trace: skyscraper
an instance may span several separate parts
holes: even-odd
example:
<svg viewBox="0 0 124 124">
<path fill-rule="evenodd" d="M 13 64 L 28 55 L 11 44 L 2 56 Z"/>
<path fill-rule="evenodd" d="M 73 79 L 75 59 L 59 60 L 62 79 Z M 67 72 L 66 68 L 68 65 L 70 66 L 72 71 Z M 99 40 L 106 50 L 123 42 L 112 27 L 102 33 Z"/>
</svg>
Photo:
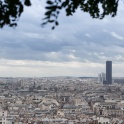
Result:
<svg viewBox="0 0 124 124">
<path fill-rule="evenodd" d="M 98 83 L 101 83 L 102 81 L 101 74 L 98 74 Z"/>
<path fill-rule="evenodd" d="M 105 73 L 102 73 L 98 74 L 98 83 L 104 83 L 105 79 L 106 81 L 106 77 Z"/>
<path fill-rule="evenodd" d="M 102 80 L 102 84 L 106 79 L 106 77 L 105 73 L 101 73 Z"/>
<path fill-rule="evenodd" d="M 112 61 L 106 61 L 106 84 L 112 84 Z"/>
</svg>

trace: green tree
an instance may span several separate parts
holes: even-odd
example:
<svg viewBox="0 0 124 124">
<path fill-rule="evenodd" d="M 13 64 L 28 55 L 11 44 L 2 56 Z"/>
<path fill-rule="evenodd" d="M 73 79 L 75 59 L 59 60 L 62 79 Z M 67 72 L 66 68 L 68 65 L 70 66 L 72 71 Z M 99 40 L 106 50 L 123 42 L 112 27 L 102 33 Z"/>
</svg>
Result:
<svg viewBox="0 0 124 124">
<path fill-rule="evenodd" d="M 45 17 L 43 20 L 42 26 L 46 25 L 48 23 L 52 23 L 53 25 L 52 29 L 53 29 L 59 24 L 57 20 L 58 20 L 58 16 L 62 9 L 64 9 L 67 16 L 70 16 L 74 14 L 79 7 L 83 13 L 84 12 L 89 13 L 92 18 L 96 18 L 103 19 L 105 16 L 110 15 L 113 17 L 117 14 L 117 12 L 118 4 L 119 0 L 46 0 L 47 6 L 44 8 L 46 8 Z M 2 28 L 6 25 L 10 26 L 11 27 L 17 26 L 17 21 L 18 19 L 21 15 L 24 9 L 24 6 L 31 6 L 31 1 L 29 0 L 0 0 L 0 27 Z"/>
</svg>

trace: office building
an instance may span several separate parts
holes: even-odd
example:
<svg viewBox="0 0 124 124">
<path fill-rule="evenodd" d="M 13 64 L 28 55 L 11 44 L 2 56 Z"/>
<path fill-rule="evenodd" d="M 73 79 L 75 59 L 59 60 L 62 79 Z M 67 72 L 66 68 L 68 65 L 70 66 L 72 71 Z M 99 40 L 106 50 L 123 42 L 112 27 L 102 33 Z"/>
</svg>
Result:
<svg viewBox="0 0 124 124">
<path fill-rule="evenodd" d="M 106 79 L 105 73 L 101 73 L 99 74 L 98 75 L 98 81 L 99 83 L 103 83 Z"/>
<path fill-rule="evenodd" d="M 106 80 L 106 76 L 105 73 L 101 73 L 102 83 Z"/>
<path fill-rule="evenodd" d="M 102 81 L 101 74 L 98 74 L 98 83 L 101 83 Z"/>
<path fill-rule="evenodd" d="M 112 84 L 112 61 L 106 61 L 106 84 Z"/>
</svg>

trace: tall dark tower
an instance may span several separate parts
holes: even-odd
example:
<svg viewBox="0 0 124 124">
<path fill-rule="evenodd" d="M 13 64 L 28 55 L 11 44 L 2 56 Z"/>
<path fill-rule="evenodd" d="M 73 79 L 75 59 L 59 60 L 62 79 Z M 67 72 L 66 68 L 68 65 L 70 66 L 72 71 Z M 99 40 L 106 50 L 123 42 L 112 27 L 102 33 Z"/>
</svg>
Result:
<svg viewBox="0 0 124 124">
<path fill-rule="evenodd" d="M 112 84 L 112 61 L 106 61 L 106 84 Z"/>
</svg>

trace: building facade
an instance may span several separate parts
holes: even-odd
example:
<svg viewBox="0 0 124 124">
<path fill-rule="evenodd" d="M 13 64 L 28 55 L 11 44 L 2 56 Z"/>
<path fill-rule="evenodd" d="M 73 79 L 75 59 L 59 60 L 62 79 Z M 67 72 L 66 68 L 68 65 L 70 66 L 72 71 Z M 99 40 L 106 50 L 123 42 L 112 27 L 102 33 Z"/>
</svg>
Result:
<svg viewBox="0 0 124 124">
<path fill-rule="evenodd" d="M 103 84 L 106 79 L 106 77 L 105 73 L 100 73 L 102 74 L 98 74 L 98 83 L 102 83 Z"/>
<path fill-rule="evenodd" d="M 106 61 L 106 84 L 112 84 L 112 61 Z"/>
</svg>

